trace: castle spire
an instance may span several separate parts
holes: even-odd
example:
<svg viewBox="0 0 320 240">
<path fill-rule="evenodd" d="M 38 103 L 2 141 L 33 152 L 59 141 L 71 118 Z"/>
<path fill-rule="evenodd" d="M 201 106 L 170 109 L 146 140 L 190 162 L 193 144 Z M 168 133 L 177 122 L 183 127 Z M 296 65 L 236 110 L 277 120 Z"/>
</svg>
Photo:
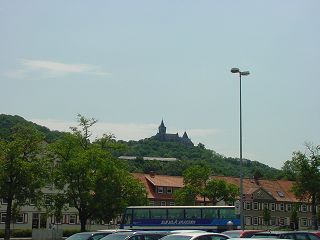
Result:
<svg viewBox="0 0 320 240">
<path fill-rule="evenodd" d="M 163 120 L 163 118 L 159 127 L 159 134 L 164 135 L 166 134 L 166 128 L 164 124 Z"/>
</svg>

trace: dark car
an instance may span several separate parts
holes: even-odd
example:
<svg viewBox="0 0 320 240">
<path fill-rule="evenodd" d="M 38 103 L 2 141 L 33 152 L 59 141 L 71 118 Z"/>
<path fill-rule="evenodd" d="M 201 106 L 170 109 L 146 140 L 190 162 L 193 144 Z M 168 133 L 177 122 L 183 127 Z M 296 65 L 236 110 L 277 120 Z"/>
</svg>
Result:
<svg viewBox="0 0 320 240">
<path fill-rule="evenodd" d="M 311 232 L 303 231 L 288 231 L 284 232 L 280 231 L 269 231 L 271 232 L 266 231 L 264 232 L 260 232 L 256 233 L 251 237 L 254 238 L 276 238 L 285 239 L 304 240 L 320 240 L 320 237 L 315 234 Z"/>
<path fill-rule="evenodd" d="M 130 232 L 119 232 L 108 235 L 101 239 L 102 240 L 157 240 L 169 234 L 169 232 L 161 231 L 132 231 Z"/>
<path fill-rule="evenodd" d="M 265 231 L 263 230 L 231 230 L 227 231 L 221 232 L 226 235 L 227 235 L 232 238 L 251 238 L 255 233 Z"/>
<path fill-rule="evenodd" d="M 113 232 L 80 232 L 82 233 L 77 233 L 70 236 L 71 237 L 66 238 L 66 240 L 98 240 L 112 233 Z"/>
</svg>

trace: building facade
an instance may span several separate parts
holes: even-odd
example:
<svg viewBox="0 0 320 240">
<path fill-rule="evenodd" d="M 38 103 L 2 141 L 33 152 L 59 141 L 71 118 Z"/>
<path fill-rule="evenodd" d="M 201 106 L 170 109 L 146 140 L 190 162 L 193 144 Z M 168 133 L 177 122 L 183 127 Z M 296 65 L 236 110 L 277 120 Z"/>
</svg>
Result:
<svg viewBox="0 0 320 240">
<path fill-rule="evenodd" d="M 312 226 L 312 216 L 311 203 L 306 202 L 302 202 L 290 191 L 293 185 L 293 181 L 279 180 L 265 180 L 243 179 L 244 194 L 243 198 L 244 222 L 246 228 L 251 229 L 280 228 L 288 228 L 292 227 L 291 214 L 293 208 L 296 208 L 299 221 L 295 227 L 301 229 L 310 229 Z M 183 183 L 183 177 L 177 176 L 171 176 L 157 175 L 154 173 L 148 174 L 136 173 L 133 175 L 144 184 L 147 190 L 149 202 L 150 205 L 160 206 L 169 205 L 174 205 L 174 199 L 173 195 L 174 191 L 184 186 Z M 240 186 L 240 179 L 236 177 L 213 176 L 215 178 L 224 180 L 227 182 Z M 270 221 L 266 222 L 264 220 L 264 209 L 268 209 L 270 216 Z M 204 202 L 201 198 L 197 199 L 197 204 L 201 205 L 205 204 L 209 204 L 209 202 Z M 221 202 L 218 204 L 222 205 L 225 204 Z"/>
<path fill-rule="evenodd" d="M 243 198 L 244 220 L 245 228 L 250 229 L 283 228 L 289 228 L 291 223 L 291 213 L 293 208 L 296 208 L 299 220 L 296 227 L 300 229 L 311 229 L 312 225 L 312 211 L 311 204 L 307 202 L 302 202 L 294 196 L 294 194 L 290 191 L 294 182 L 283 180 L 265 180 L 243 179 L 244 194 Z M 53 227 L 56 229 L 65 229 L 80 230 L 80 223 L 78 213 L 74 207 L 70 206 L 62 212 L 62 217 L 58 219 L 47 213 L 45 209 L 39 209 L 31 203 L 29 205 L 21 207 L 20 213 L 16 217 L 12 223 L 11 229 L 20 229 L 43 228 L 49 229 Z M 175 206 L 173 194 L 176 190 L 183 187 L 183 177 L 179 176 L 174 176 L 158 175 L 153 172 L 149 174 L 139 173 L 133 173 L 133 176 L 144 184 L 150 205 L 159 206 Z M 115 227 L 117 223 L 97 224 L 91 220 L 87 226 L 87 230 L 93 230 L 111 228 Z M 4 229 L 7 202 L 0 198 L 0 229 Z M 238 186 L 240 185 L 240 179 L 236 177 L 214 176 L 214 178 L 221 179 Z M 55 193 L 50 188 L 46 188 L 45 191 L 48 201 L 50 205 L 50 195 Z M 264 209 L 268 209 L 270 216 L 270 221 L 264 222 Z M 209 204 L 209 201 L 204 202 L 203 198 L 198 198 L 196 203 L 200 205 Z M 217 205 L 224 205 L 225 203 L 221 202 Z"/>
</svg>

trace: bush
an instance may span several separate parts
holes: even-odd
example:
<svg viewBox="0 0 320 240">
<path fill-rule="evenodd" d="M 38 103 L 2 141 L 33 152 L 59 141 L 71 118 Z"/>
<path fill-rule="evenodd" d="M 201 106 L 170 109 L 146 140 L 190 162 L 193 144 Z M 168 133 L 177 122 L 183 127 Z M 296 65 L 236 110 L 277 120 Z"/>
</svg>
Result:
<svg viewBox="0 0 320 240">
<path fill-rule="evenodd" d="M 30 229 L 14 229 L 16 230 L 11 230 L 11 237 L 32 237 L 32 230 Z M 1 229 L 0 232 L 0 238 L 4 238 L 4 229 Z"/>
<path fill-rule="evenodd" d="M 12 237 L 32 237 L 32 229 L 16 229 L 12 231 Z"/>
</svg>

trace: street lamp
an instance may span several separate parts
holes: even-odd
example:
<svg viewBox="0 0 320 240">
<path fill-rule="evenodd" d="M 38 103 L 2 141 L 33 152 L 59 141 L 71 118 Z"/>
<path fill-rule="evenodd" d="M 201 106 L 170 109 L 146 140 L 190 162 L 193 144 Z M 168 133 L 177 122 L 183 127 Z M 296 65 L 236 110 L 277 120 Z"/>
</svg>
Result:
<svg viewBox="0 0 320 240">
<path fill-rule="evenodd" d="M 241 229 L 244 230 L 244 226 L 243 209 L 243 180 L 242 157 L 242 103 L 241 92 L 242 82 L 241 77 L 243 76 L 247 76 L 251 73 L 248 71 L 240 71 L 240 69 L 238 68 L 232 68 L 231 71 L 233 73 L 239 74 L 240 82 L 240 221 Z"/>
</svg>

